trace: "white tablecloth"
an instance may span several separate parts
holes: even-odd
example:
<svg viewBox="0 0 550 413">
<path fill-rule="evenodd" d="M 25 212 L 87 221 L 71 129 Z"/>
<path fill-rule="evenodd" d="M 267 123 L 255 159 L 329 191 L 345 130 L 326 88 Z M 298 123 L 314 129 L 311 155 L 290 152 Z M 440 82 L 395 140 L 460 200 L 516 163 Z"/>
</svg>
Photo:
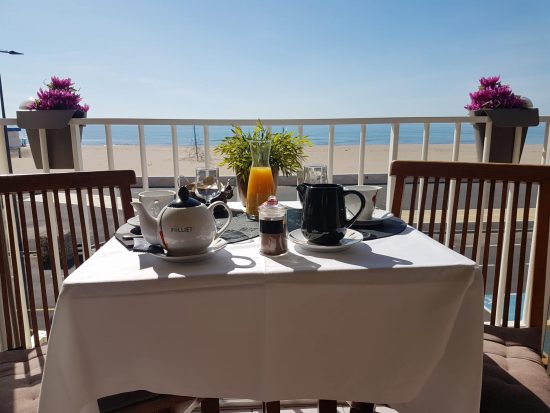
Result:
<svg viewBox="0 0 550 413">
<path fill-rule="evenodd" d="M 156 257 L 130 252 L 113 238 L 64 282 L 54 318 L 40 400 L 40 413 L 97 411 L 96 399 L 111 394 L 139 389 L 162 393 L 204 397 L 236 397 L 267 401 L 301 398 L 350 400 L 388 403 L 403 412 L 478 412 L 482 369 L 483 298 L 481 273 L 473 262 L 453 252 L 410 227 L 400 235 L 361 243 L 339 253 L 312 253 L 290 245 L 290 254 L 272 259 L 259 254 L 259 240 L 230 245 L 207 261 L 183 264 L 168 263 Z"/>
</svg>

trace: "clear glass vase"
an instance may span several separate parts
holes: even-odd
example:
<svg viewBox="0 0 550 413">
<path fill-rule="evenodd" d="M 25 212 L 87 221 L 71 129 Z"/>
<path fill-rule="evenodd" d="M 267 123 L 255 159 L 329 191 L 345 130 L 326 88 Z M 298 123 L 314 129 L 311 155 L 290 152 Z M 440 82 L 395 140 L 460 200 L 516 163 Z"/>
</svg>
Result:
<svg viewBox="0 0 550 413">
<path fill-rule="evenodd" d="M 252 141 L 250 144 L 252 163 L 249 176 L 247 191 L 247 204 L 246 211 L 248 218 L 257 220 L 259 215 L 258 211 L 258 207 L 267 200 L 270 195 L 275 195 L 275 188 L 271 169 L 269 161 L 271 146 L 271 142 L 262 142 Z"/>
</svg>

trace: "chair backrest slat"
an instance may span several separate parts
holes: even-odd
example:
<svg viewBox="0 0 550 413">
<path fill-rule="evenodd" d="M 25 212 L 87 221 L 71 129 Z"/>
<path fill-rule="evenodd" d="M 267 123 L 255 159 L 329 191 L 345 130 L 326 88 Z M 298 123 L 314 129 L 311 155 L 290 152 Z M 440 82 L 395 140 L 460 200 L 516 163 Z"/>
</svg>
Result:
<svg viewBox="0 0 550 413">
<path fill-rule="evenodd" d="M 109 191 L 111 204 L 111 208 L 113 216 L 114 227 L 117 228 L 120 226 L 118 216 L 118 209 L 116 204 L 116 200 L 115 189 L 113 186 L 109 186 Z"/>
<path fill-rule="evenodd" d="M 69 189 L 65 189 L 65 195 L 67 214 L 69 225 L 71 241 L 71 246 L 73 254 L 74 264 L 77 269 L 80 265 L 80 260 L 78 252 L 75 224 L 72 205 L 71 194 Z"/>
<path fill-rule="evenodd" d="M 460 251 L 461 254 L 465 255 L 467 237 L 469 220 L 471 199 L 472 186 L 473 182 L 472 179 L 467 179 L 466 194 L 464 208 L 462 226 L 461 236 Z"/>
<path fill-rule="evenodd" d="M 418 215 L 418 228 L 422 231 L 424 220 L 424 218 L 426 203 L 428 187 L 428 179 L 424 178 L 423 181 L 421 192 L 421 197 L 419 210 Z"/>
<path fill-rule="evenodd" d="M 429 225 L 428 229 L 428 233 L 430 237 L 433 237 L 435 224 L 435 220 L 437 209 L 436 207 L 438 199 L 437 194 L 438 196 L 439 184 L 439 177 L 436 177 L 432 188 L 433 188 L 431 208 L 430 215 Z"/>
<path fill-rule="evenodd" d="M 79 217 L 83 248 L 83 253 L 84 261 L 90 257 L 90 248 L 89 244 L 87 227 L 85 217 L 83 203 L 82 193 L 80 188 L 76 189 L 77 199 L 78 213 Z"/>
<path fill-rule="evenodd" d="M 453 196 L 453 203 L 451 211 L 451 224 L 449 230 L 450 233 L 449 238 L 449 247 L 454 248 L 455 239 L 456 233 L 456 226 L 458 210 L 459 197 L 460 193 L 461 183 L 461 179 L 455 179 L 455 188 Z"/>
<path fill-rule="evenodd" d="M 63 227 L 63 221 L 61 215 L 61 209 L 59 199 L 59 194 L 58 190 L 54 190 L 53 193 L 55 210 L 57 225 L 57 235 L 59 242 L 59 248 L 61 256 L 61 261 L 63 273 L 63 278 L 67 277 L 69 273 L 68 269 L 67 248 L 65 243 L 65 239 Z M 57 295 L 56 298 L 57 301 Z"/>
<path fill-rule="evenodd" d="M 22 235 L 23 247 L 23 254 L 25 265 L 25 270 L 26 278 L 25 278 L 27 290 L 27 299 L 30 312 L 31 325 L 33 331 L 38 331 L 38 324 L 36 312 L 36 303 L 34 291 L 33 274 L 30 258 L 30 252 L 27 228 L 27 222 L 24 201 L 22 192 L 17 193 L 18 200 L 18 204 L 20 216 L 20 230 Z"/>
<path fill-rule="evenodd" d="M 59 295 L 59 287 L 58 280 L 57 267 L 53 261 L 52 256 L 54 253 L 54 245 L 52 236 L 53 232 L 50 220 L 50 214 L 48 194 L 47 191 L 42 191 L 42 199 L 43 209 L 44 215 L 43 215 L 46 226 L 47 247 L 49 256 L 52 280 L 54 295 L 54 301 L 56 302 Z"/>
<path fill-rule="evenodd" d="M 40 346 L 44 336 L 49 336 L 54 308 L 60 292 L 61 277 L 65 278 L 115 233 L 119 225 L 133 216 L 130 187 L 136 183 L 135 173 L 131 171 L 101 171 L 23 175 L 0 175 L 0 297 L 2 301 L 0 326 L 6 333 L 7 348 L 17 348 L 31 343 L 34 347 Z M 121 208 L 122 214 L 116 209 Z M 104 198 L 110 196 L 110 201 Z"/>
<path fill-rule="evenodd" d="M 92 187 L 88 187 L 87 190 L 89 206 L 89 209 L 91 217 L 93 233 L 95 250 L 98 250 L 100 246 L 96 216 L 95 209 L 93 192 L 92 191 Z"/>
<path fill-rule="evenodd" d="M 12 268 L 18 268 L 20 257 L 15 253 L 16 249 L 16 241 L 18 247 L 20 238 L 14 230 L 14 226 L 15 218 L 14 209 L 17 210 L 16 199 L 14 195 L 5 194 L 6 215 L 8 230 L 8 234 L 14 235 L 9 237 L 9 249 L 12 253 L 10 255 Z M 18 336 L 14 341 L 14 347 L 20 346 L 24 345 L 25 326 L 24 326 L 22 306 L 22 288 L 19 277 L 15 276 L 13 278 L 13 294 L 15 297 L 15 320 L 11 321 L 17 323 Z"/>
<path fill-rule="evenodd" d="M 502 262 L 502 254 L 504 238 L 504 231 L 505 215 L 507 194 L 508 186 L 508 182 L 503 182 L 501 192 L 501 201 L 499 213 L 499 219 L 497 229 L 497 236 L 496 255 L 494 275 L 493 291 L 493 295 L 496 295 L 500 287 L 500 274 Z M 496 304 L 491 307 L 491 325 L 496 325 Z"/>
<path fill-rule="evenodd" d="M 439 242 L 444 244 L 447 222 L 448 198 L 449 198 L 450 182 L 452 182 L 448 179 L 445 179 L 444 189 L 443 196 L 441 211 L 441 216 L 439 236 Z"/>
<path fill-rule="evenodd" d="M 485 240 L 483 248 L 483 259 L 482 270 L 484 278 L 484 292 L 487 288 L 487 276 L 490 254 L 490 248 L 492 237 L 492 230 L 486 230 L 485 233 Z M 487 211 L 487 215 L 486 228 L 491 229 L 493 222 L 493 213 L 495 189 L 496 184 L 494 179 L 489 182 L 489 190 Z"/>
<path fill-rule="evenodd" d="M 510 213 L 511 215 L 510 226 L 508 238 L 507 260 L 506 267 L 506 274 L 507 274 L 505 287 L 504 300 L 504 314 L 509 314 L 510 304 L 510 299 L 512 291 L 512 277 L 514 266 L 515 240 L 516 236 L 517 204 L 518 206 L 519 192 L 519 183 L 513 185 L 512 194 L 512 204 Z M 508 326 L 508 317 L 503 317 L 503 326 Z M 521 306 L 521 302 L 516 299 L 516 306 Z"/>
<path fill-rule="evenodd" d="M 109 225 L 107 217 L 106 209 L 105 204 L 103 188 L 99 186 L 98 190 L 100 205 L 100 209 L 102 221 L 102 225 L 104 233 L 104 238 L 105 240 L 109 239 L 110 235 L 109 234 Z"/>
<path fill-rule="evenodd" d="M 395 177 L 395 189 L 392 207 L 393 214 L 401 215 L 403 203 L 408 206 L 408 223 L 414 225 L 414 215 L 418 213 L 417 228 L 450 247 L 480 263 L 483 272 L 486 313 L 486 321 L 494 325 L 519 327 L 525 325 L 541 327 L 544 311 L 550 214 L 550 166 L 452 162 L 408 161 L 393 161 L 390 174 Z M 408 182 L 412 182 L 411 199 L 405 199 L 404 195 L 408 190 Z M 416 201 L 417 191 L 415 184 L 422 181 L 420 199 Z M 426 231 L 423 227 L 423 221 L 428 215 L 430 221 Z M 441 194 L 440 185 L 444 185 L 442 201 Z M 536 209 L 536 215 L 529 212 Z"/>
<path fill-rule="evenodd" d="M 43 319 L 47 334 L 49 335 L 50 329 L 50 324 L 49 315 L 44 268 L 44 257 L 42 251 L 37 209 L 36 202 L 36 195 L 34 191 L 30 193 L 30 195 L 33 227 L 36 252 L 39 276 L 39 281 L 42 305 Z"/>
<path fill-rule="evenodd" d="M 483 214 L 483 195 L 485 186 L 485 182 L 480 182 L 478 186 L 477 200 L 476 209 L 476 215 L 474 229 L 475 227 L 472 249 L 471 259 L 477 262 L 477 256 L 478 252 L 480 231 L 478 230 L 482 224 Z"/>
<path fill-rule="evenodd" d="M 414 178 L 413 179 L 413 184 L 411 196 L 410 200 L 408 224 L 412 226 L 414 222 L 415 212 L 416 208 L 415 207 L 416 198 L 418 185 L 418 178 L 416 177 Z"/>
<path fill-rule="evenodd" d="M 9 316 L 10 314 L 10 310 L 9 305 L 10 301 L 9 292 L 9 278 L 3 276 L 0 280 L 0 294 L 2 301 L 3 319 L 3 323 L 5 327 L 7 345 L 11 348 L 14 344 L 14 339 L 12 331 L 12 322 Z M 0 271 L 8 272 L 8 263 L 3 254 L 0 254 Z M 0 248 L 4 251 L 6 248 L 6 241 L 4 236 L 0 236 Z M 0 218 L 0 231 L 3 231 L 4 223 Z"/>
</svg>

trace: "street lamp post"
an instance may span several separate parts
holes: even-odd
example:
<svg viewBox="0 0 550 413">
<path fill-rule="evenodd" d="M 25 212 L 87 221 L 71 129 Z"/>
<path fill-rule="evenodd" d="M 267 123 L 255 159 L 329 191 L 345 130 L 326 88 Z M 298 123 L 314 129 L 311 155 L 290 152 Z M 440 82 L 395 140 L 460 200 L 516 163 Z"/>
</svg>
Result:
<svg viewBox="0 0 550 413">
<path fill-rule="evenodd" d="M 8 136 L 7 125 L 4 125 L 4 136 L 6 148 L 7 156 L 8 169 L 9 173 L 13 172 L 10 153 L 9 148 L 9 140 Z M 1 76 L 0 74 L 0 101 L 2 118 L 4 119 L 6 118 L 5 111 L 3 92 Z M 3 53 L 13 55 L 23 55 L 23 53 L 11 50 L 4 50 L 0 49 L 0 53 Z"/>
</svg>

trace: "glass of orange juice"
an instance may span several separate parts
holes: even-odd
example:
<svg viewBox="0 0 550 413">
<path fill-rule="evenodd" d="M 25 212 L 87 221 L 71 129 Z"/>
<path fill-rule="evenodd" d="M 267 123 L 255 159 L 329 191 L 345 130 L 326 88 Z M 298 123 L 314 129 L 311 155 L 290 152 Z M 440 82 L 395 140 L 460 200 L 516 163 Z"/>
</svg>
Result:
<svg viewBox="0 0 550 413">
<path fill-rule="evenodd" d="M 251 141 L 250 145 L 252 161 L 247 190 L 247 202 L 246 211 L 248 218 L 257 220 L 259 215 L 258 207 L 266 201 L 270 195 L 275 195 L 275 188 L 271 169 L 269 161 L 271 146 L 271 142 L 267 141 Z"/>
</svg>

